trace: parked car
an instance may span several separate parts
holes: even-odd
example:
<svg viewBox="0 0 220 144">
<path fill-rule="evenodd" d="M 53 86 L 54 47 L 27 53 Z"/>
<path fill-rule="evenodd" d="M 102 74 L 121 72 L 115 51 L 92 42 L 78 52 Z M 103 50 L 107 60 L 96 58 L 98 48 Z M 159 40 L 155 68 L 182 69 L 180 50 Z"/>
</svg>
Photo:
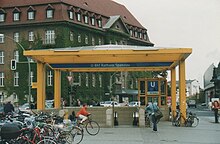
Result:
<svg viewBox="0 0 220 144">
<path fill-rule="evenodd" d="M 131 107 L 135 107 L 139 106 L 139 103 L 141 103 L 137 101 L 133 101 L 131 102 L 130 102 L 128 106 Z"/>
<path fill-rule="evenodd" d="M 188 107 L 195 107 L 196 109 L 196 101 L 194 100 L 189 100 L 188 103 Z"/>
<path fill-rule="evenodd" d="M 121 105 L 117 103 L 119 102 L 113 101 L 105 101 L 104 104 L 100 104 L 101 106 L 106 107 L 112 107 L 114 103 L 115 108 L 116 107 L 120 106 Z"/>
</svg>

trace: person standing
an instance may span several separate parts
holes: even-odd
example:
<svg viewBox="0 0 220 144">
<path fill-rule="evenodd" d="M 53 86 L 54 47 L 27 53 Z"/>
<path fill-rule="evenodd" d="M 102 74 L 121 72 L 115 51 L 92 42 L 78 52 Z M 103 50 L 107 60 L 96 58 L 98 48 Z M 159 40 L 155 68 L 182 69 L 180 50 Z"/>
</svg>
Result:
<svg viewBox="0 0 220 144">
<path fill-rule="evenodd" d="M 220 105 L 218 101 L 216 99 L 213 103 L 212 107 L 214 112 L 215 119 L 215 123 L 219 123 L 218 118 L 218 110 L 220 107 Z"/>
<path fill-rule="evenodd" d="M 14 112 L 14 107 L 11 103 L 11 101 L 10 101 L 6 103 L 4 107 L 4 112 L 7 116 L 7 114 L 12 114 L 10 113 Z"/>
<path fill-rule="evenodd" d="M 77 99 L 77 106 L 80 106 L 81 104 L 81 103 L 80 99 Z"/>
<path fill-rule="evenodd" d="M 146 110 L 150 117 L 151 122 L 152 120 L 153 126 L 153 130 L 154 132 L 157 131 L 157 119 L 155 115 L 155 111 L 159 110 L 158 105 L 157 107 L 156 103 L 149 102 L 146 108 Z"/>
</svg>

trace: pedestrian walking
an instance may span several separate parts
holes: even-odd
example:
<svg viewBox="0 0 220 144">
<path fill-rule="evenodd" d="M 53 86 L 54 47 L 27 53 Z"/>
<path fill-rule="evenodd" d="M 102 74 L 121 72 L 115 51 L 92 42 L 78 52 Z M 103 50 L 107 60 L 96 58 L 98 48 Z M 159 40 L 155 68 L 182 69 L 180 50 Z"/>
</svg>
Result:
<svg viewBox="0 0 220 144">
<path fill-rule="evenodd" d="M 220 107 L 220 105 L 218 101 L 216 100 L 215 100 L 212 105 L 212 108 L 214 112 L 215 119 L 215 123 L 219 123 L 218 118 L 218 110 Z"/>
<path fill-rule="evenodd" d="M 152 120 L 153 126 L 153 130 L 154 132 L 157 131 L 157 116 L 156 118 L 155 113 L 158 109 L 159 111 L 159 108 L 156 104 L 156 103 L 149 102 L 145 110 L 146 110 L 149 115 L 151 122 Z"/>
</svg>

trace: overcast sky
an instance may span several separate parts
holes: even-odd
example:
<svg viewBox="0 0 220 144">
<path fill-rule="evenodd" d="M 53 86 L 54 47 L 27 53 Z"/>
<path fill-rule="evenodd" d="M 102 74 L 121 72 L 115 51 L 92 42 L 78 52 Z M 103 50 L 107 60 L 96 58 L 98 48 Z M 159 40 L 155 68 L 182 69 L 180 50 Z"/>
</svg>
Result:
<svg viewBox="0 0 220 144">
<path fill-rule="evenodd" d="M 186 60 L 186 79 L 198 79 L 203 88 L 203 81 L 202 77 L 208 67 L 213 63 L 217 66 L 220 61 L 220 0 L 115 0 L 115 1 L 124 5 L 148 31 L 149 38 L 155 45 L 155 47 L 176 47 L 181 48 L 183 47 L 192 48 L 193 52 Z"/>
</svg>

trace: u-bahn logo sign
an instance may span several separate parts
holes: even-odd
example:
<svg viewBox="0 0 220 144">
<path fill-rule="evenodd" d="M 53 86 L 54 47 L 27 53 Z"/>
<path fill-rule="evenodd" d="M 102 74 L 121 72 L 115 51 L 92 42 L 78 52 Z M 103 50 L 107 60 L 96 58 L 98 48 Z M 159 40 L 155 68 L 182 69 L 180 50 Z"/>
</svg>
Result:
<svg viewBox="0 0 220 144">
<path fill-rule="evenodd" d="M 66 63 L 64 64 L 65 63 L 57 64 L 51 64 L 49 65 L 53 68 L 112 68 L 129 67 L 154 67 L 169 66 L 173 63 L 171 62 L 141 62 L 137 63 L 78 63 L 70 64 Z"/>
<path fill-rule="evenodd" d="M 147 85 L 148 84 L 147 88 L 148 86 L 147 93 L 149 95 L 154 95 L 159 94 L 158 81 L 148 81 Z"/>
</svg>

